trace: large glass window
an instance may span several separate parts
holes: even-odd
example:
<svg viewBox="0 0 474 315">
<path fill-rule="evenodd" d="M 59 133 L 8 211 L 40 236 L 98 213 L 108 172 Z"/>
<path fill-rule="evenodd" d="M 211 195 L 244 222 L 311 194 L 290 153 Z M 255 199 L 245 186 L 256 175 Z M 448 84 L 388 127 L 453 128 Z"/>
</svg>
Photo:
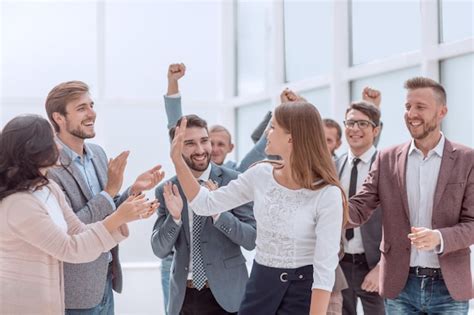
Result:
<svg viewBox="0 0 474 315">
<path fill-rule="evenodd" d="M 351 99 L 354 101 L 361 100 L 363 88 L 367 86 L 380 90 L 382 94 L 381 107 L 381 120 L 383 123 L 383 128 L 378 147 L 382 148 L 408 141 L 411 138 L 405 126 L 404 118 L 406 90 L 403 87 L 405 81 L 412 77 L 420 75 L 420 69 L 416 67 L 387 73 L 367 78 L 356 80 L 351 83 Z"/>
<path fill-rule="evenodd" d="M 286 81 L 294 81 L 328 73 L 332 64 L 333 30 L 332 24 L 334 4 L 330 1 L 292 1 L 287 0 L 284 3 L 285 51 Z"/>
<path fill-rule="evenodd" d="M 97 14 L 96 5 L 93 1 L 75 2 L 64 2 L 2 1 L 0 5 L 2 6 L 1 25 L 1 54 L 2 97 L 9 98 L 39 98 L 44 99 L 51 88 L 60 82 L 72 80 L 81 80 L 87 82 L 94 89 L 97 84 Z"/>
<path fill-rule="evenodd" d="M 269 17 L 271 3 L 262 1 L 237 1 L 237 95 L 245 95 L 264 92 L 266 81 L 265 75 L 266 71 L 266 62 L 268 57 L 267 44 L 269 36 L 269 29 L 267 21 Z"/>
<path fill-rule="evenodd" d="M 381 1 L 351 0 L 352 14 L 352 23 L 351 27 L 352 33 L 352 64 L 356 65 L 391 56 L 400 53 L 416 50 L 420 47 L 420 2 L 415 0 L 395 1 Z"/>
<path fill-rule="evenodd" d="M 467 55 L 442 61 L 440 66 L 441 74 L 441 82 L 446 89 L 447 97 L 448 114 L 443 121 L 442 126 L 443 131 L 450 140 L 469 146 L 474 147 L 474 129 L 473 125 L 474 117 L 474 93 L 473 89 L 474 83 L 473 71 L 474 67 L 474 54 Z"/>
<path fill-rule="evenodd" d="M 332 118 L 332 110 L 330 100 L 330 88 L 321 88 L 319 89 L 309 90 L 301 92 L 300 95 L 304 98 L 311 103 L 316 106 L 322 118 Z"/>
<path fill-rule="evenodd" d="M 107 1 L 105 11 L 105 33 L 106 41 L 105 46 L 106 96 L 113 99 L 117 98 L 136 99 L 159 99 L 166 90 L 166 77 L 168 65 L 171 63 L 184 62 L 187 66 L 186 76 L 180 82 L 180 88 L 186 98 L 216 99 L 218 94 L 218 62 L 221 53 L 219 37 L 220 33 L 220 6 L 217 2 L 144 1 L 131 3 L 126 1 Z"/>
<path fill-rule="evenodd" d="M 440 18 L 441 32 L 442 36 L 441 41 L 446 42 L 465 39 L 474 36 L 474 4 L 472 0 L 441 0 L 440 10 L 441 10 Z"/>
<path fill-rule="evenodd" d="M 236 149 L 238 160 L 239 161 L 250 151 L 254 144 L 251 138 L 251 134 L 263 119 L 267 112 L 271 110 L 270 101 L 264 101 L 239 107 L 236 110 L 236 122 L 237 130 Z"/>
</svg>

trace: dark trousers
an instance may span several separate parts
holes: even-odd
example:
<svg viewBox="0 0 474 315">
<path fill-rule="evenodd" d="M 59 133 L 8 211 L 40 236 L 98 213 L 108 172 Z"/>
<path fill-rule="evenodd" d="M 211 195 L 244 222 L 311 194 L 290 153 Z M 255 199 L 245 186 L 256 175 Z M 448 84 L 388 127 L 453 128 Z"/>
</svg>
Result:
<svg viewBox="0 0 474 315">
<path fill-rule="evenodd" d="M 182 308 L 179 315 L 220 315 L 237 314 L 235 313 L 230 313 L 224 310 L 217 302 L 209 288 L 205 288 L 198 290 L 194 288 L 187 288 Z"/>
<path fill-rule="evenodd" d="M 268 267 L 261 265 L 254 261 L 250 277 L 247 283 L 245 295 L 239 310 L 239 315 L 290 315 L 309 314 L 311 299 L 313 276 L 313 269 L 312 265 L 302 267 L 294 269 L 284 269 Z"/>
<path fill-rule="evenodd" d="M 340 264 L 346 278 L 349 288 L 342 291 L 343 299 L 343 315 L 353 315 L 357 314 L 357 299 L 360 298 L 364 310 L 364 314 L 373 315 L 385 314 L 383 298 L 376 292 L 368 292 L 361 289 L 361 286 L 366 276 L 370 270 L 366 262 L 360 262 L 356 263 L 341 261 Z"/>
</svg>

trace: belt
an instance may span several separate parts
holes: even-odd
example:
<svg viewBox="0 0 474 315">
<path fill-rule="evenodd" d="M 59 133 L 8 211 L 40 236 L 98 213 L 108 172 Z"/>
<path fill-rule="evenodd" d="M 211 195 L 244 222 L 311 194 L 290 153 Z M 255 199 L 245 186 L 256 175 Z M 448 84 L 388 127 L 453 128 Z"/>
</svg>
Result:
<svg viewBox="0 0 474 315">
<path fill-rule="evenodd" d="M 189 278 L 186 283 L 186 287 L 189 288 L 195 289 L 195 287 L 192 281 L 193 280 L 189 280 Z M 208 280 L 207 282 L 206 280 L 204 287 L 202 288 L 209 288 Z"/>
<path fill-rule="evenodd" d="M 409 273 L 414 275 L 418 277 L 426 277 L 442 279 L 442 275 L 441 270 L 440 268 L 427 268 L 416 266 L 418 267 L 410 267 Z"/>
<path fill-rule="evenodd" d="M 346 262 L 350 262 L 350 263 L 359 265 L 360 264 L 366 264 L 367 262 L 366 257 L 364 253 L 360 254 L 352 254 L 346 253 L 341 260 L 341 261 Z"/>
</svg>

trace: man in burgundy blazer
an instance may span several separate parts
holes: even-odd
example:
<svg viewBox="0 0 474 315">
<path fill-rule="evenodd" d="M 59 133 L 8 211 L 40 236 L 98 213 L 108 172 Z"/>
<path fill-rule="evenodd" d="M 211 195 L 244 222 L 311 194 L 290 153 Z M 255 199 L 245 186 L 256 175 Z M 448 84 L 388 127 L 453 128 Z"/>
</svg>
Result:
<svg viewBox="0 0 474 315">
<path fill-rule="evenodd" d="M 408 90 L 405 107 L 405 121 L 412 138 L 411 142 L 381 151 L 375 161 L 371 171 L 359 193 L 350 199 L 349 226 L 358 226 L 367 221 L 375 209 L 381 205 L 382 215 L 383 236 L 380 248 L 382 253 L 380 263 L 381 270 L 380 285 L 380 293 L 385 299 L 386 314 L 449 313 L 468 314 L 468 300 L 473 298 L 472 281 L 470 266 L 470 245 L 474 244 L 474 149 L 448 141 L 440 131 L 441 122 L 447 112 L 445 90 L 441 85 L 430 79 L 417 77 L 407 81 L 404 86 Z"/>
</svg>

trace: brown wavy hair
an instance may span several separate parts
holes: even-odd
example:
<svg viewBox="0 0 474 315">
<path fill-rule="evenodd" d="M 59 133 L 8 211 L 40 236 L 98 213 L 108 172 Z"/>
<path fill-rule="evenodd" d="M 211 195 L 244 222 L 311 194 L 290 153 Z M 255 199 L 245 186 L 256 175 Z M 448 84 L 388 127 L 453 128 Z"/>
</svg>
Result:
<svg viewBox="0 0 474 315">
<path fill-rule="evenodd" d="M 284 129 L 291 134 L 293 149 L 289 161 L 293 178 L 299 185 L 306 189 L 317 190 L 329 185 L 337 186 L 341 191 L 343 200 L 344 218 L 344 224 L 347 219 L 347 199 L 339 181 L 334 163 L 326 143 L 322 120 L 317 108 L 313 105 L 307 102 L 297 101 L 299 102 L 284 103 L 276 107 L 274 116 L 278 124 Z"/>
<path fill-rule="evenodd" d="M 52 166 L 56 163 L 59 154 L 57 146 L 55 142 L 53 128 L 47 120 L 37 115 L 22 115 L 14 118 L 6 124 L 0 135 L 0 201 L 10 195 L 19 192 L 34 190 L 49 183 L 49 180 L 40 172 L 41 168 L 46 168 Z"/>
</svg>

